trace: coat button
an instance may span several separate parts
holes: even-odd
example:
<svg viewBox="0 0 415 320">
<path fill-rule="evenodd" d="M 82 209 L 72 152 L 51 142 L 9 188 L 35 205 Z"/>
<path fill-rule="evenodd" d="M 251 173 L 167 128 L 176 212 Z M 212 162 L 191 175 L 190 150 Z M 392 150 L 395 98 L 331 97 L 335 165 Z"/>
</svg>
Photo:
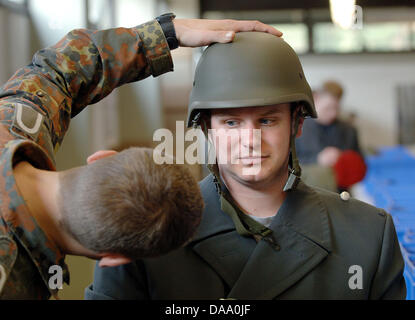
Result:
<svg viewBox="0 0 415 320">
<path fill-rule="evenodd" d="M 340 195 L 341 199 L 345 201 L 348 201 L 350 199 L 350 195 L 347 191 L 343 191 Z"/>
<path fill-rule="evenodd" d="M 42 91 L 40 90 L 39 89 L 36 93 L 37 96 L 41 98 L 44 97 L 45 93 Z"/>
</svg>

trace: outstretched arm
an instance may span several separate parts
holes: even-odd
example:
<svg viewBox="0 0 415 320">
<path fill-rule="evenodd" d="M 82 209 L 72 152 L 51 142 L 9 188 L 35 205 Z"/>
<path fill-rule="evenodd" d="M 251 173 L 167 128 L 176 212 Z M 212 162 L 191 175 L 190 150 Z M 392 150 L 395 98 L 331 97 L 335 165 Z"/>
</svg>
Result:
<svg viewBox="0 0 415 320">
<path fill-rule="evenodd" d="M 97 31 L 82 29 L 73 30 L 55 45 L 38 51 L 34 56 L 31 64 L 20 69 L 0 90 L 0 107 L 5 106 L 15 110 L 16 104 L 25 104 L 44 116 L 54 150 L 60 145 L 69 125 L 70 118 L 82 111 L 85 106 L 95 103 L 107 96 L 111 91 L 122 84 L 143 79 L 151 75 L 156 76 L 173 70 L 173 64 L 168 45 L 158 21 L 154 20 L 132 28 L 119 28 Z M 275 29 L 256 21 L 185 19 L 175 19 L 174 23 L 180 46 L 191 47 L 207 45 L 213 42 L 232 42 L 235 32 L 244 31 L 255 31 L 268 32 L 278 36 L 282 34 Z"/>
</svg>

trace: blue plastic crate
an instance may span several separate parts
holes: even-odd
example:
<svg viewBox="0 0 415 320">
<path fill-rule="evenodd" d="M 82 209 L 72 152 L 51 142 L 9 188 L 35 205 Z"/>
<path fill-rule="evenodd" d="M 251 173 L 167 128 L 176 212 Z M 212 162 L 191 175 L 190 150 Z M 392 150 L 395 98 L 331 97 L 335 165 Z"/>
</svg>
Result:
<svg viewBox="0 0 415 320">
<path fill-rule="evenodd" d="M 386 210 L 393 218 L 398 238 L 401 245 L 401 249 L 405 262 L 405 266 L 404 275 L 407 287 L 407 299 L 411 300 L 415 300 L 415 157 L 403 146 L 385 147 L 379 150 L 378 154 L 367 158 L 366 161 L 368 168 L 365 179 L 362 183 L 367 193 L 373 200 L 375 205 Z"/>
<path fill-rule="evenodd" d="M 415 300 L 415 283 L 414 279 L 410 273 L 406 271 L 405 270 L 404 275 L 407 291 L 406 301 L 407 300 Z"/>
</svg>

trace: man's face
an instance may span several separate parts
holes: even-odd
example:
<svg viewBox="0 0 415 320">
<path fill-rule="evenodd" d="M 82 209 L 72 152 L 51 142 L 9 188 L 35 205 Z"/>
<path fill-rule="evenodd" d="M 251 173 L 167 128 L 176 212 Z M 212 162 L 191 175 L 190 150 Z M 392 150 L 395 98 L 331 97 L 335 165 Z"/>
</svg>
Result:
<svg viewBox="0 0 415 320">
<path fill-rule="evenodd" d="M 214 143 L 219 167 L 222 177 L 231 178 L 243 184 L 271 182 L 277 179 L 286 179 L 288 162 L 291 127 L 291 113 L 289 104 L 280 104 L 271 106 L 239 108 L 218 109 L 212 110 L 211 117 L 210 133 L 209 137 Z M 302 132 L 300 127 L 298 137 Z M 259 169 L 253 171 L 248 169 Z"/>
<path fill-rule="evenodd" d="M 318 117 L 317 120 L 320 123 L 324 125 L 328 125 L 332 123 L 337 119 L 339 112 L 340 107 L 338 98 L 329 93 L 321 92 L 323 93 L 317 93 L 314 97 L 315 105 Z"/>
</svg>

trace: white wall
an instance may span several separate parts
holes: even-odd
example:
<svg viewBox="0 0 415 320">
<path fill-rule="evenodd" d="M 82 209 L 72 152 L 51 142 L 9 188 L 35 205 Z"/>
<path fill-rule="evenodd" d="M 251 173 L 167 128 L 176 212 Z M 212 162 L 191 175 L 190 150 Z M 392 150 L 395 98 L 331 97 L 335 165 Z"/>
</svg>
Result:
<svg viewBox="0 0 415 320">
<path fill-rule="evenodd" d="M 160 89 L 159 78 L 150 77 L 139 82 L 129 84 L 117 89 L 119 97 L 120 135 L 120 144 L 124 146 L 131 143 L 136 144 L 146 143 L 152 140 L 153 132 L 162 126 Z M 156 1 L 152 0 L 141 1 L 131 0 L 116 0 L 116 8 L 117 6 L 116 14 L 117 26 L 130 27 L 152 20 L 156 16 L 157 6 Z"/>
<path fill-rule="evenodd" d="M 322 82 L 328 79 L 338 80 L 344 87 L 345 91 L 343 98 L 343 111 L 353 111 L 358 115 L 357 124 L 359 130 L 361 143 L 364 148 L 386 145 L 392 145 L 397 143 L 397 105 L 396 88 L 397 84 L 410 83 L 415 84 L 415 54 L 358 54 L 354 55 L 308 55 L 300 57 L 306 77 L 313 89 L 321 86 Z"/>
<path fill-rule="evenodd" d="M 39 44 L 43 47 L 52 45 L 57 42 L 71 30 L 77 28 L 86 28 L 85 9 L 85 5 L 83 0 L 60 1 L 50 0 L 30 0 L 28 4 L 31 18 L 39 40 Z"/>
<path fill-rule="evenodd" d="M 44 0 L 32 0 L 28 2 L 32 26 L 31 32 L 32 48 L 31 56 L 38 50 L 56 43 L 70 31 L 77 28 L 85 28 L 87 23 L 85 12 L 85 5 L 83 0 L 62 1 Z M 75 166 L 84 164 L 86 157 L 90 154 L 91 146 L 91 139 L 86 137 L 90 137 L 92 131 L 90 126 L 91 118 L 91 111 L 87 109 L 72 120 L 70 126 L 63 143 L 56 156 L 57 166 L 58 170 L 66 169 Z"/>
<path fill-rule="evenodd" d="M 4 84 L 15 72 L 19 68 L 30 63 L 31 62 L 29 28 L 29 19 L 27 15 L 16 13 L 4 7 L 0 7 L 0 86 Z"/>
</svg>

